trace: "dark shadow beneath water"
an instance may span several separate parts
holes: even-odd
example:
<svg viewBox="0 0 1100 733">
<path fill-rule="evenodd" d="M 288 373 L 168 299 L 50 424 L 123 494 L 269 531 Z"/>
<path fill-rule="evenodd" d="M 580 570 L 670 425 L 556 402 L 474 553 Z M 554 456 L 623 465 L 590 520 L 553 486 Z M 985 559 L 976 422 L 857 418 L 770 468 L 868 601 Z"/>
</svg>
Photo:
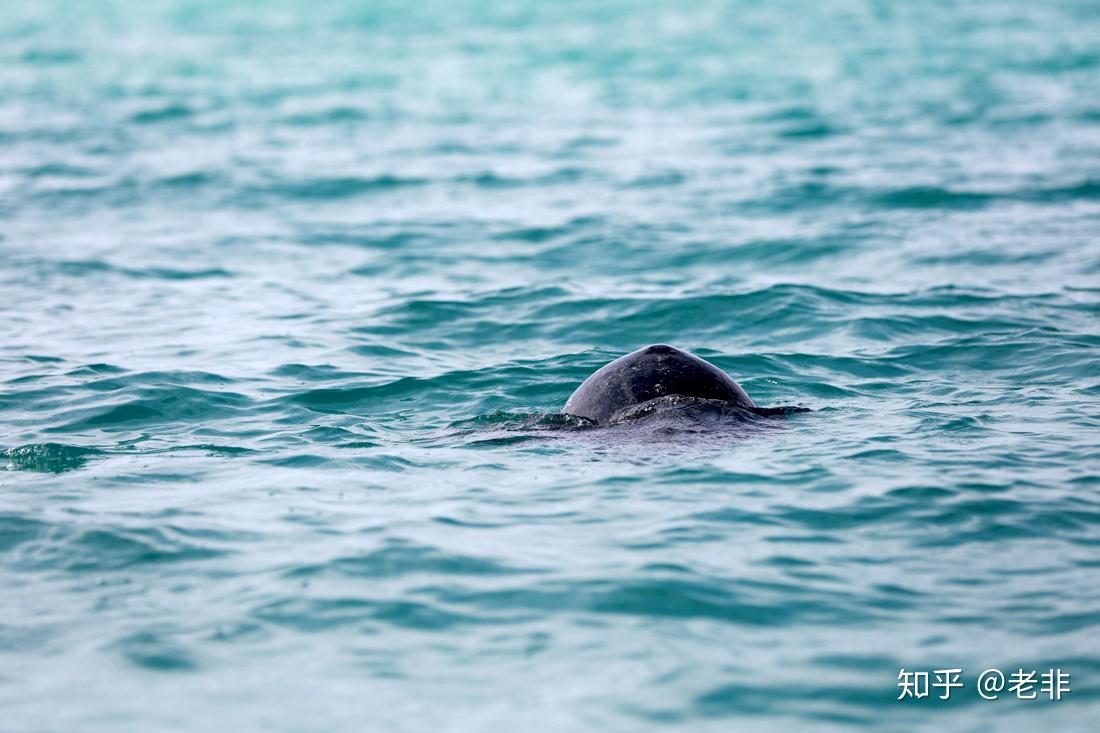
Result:
<svg viewBox="0 0 1100 733">
<path fill-rule="evenodd" d="M 625 408 L 616 414 L 608 425 L 602 426 L 587 418 L 559 413 L 537 414 L 498 412 L 454 424 L 467 447 L 492 447 L 569 439 L 602 445 L 639 443 L 726 444 L 764 435 L 785 428 L 787 415 L 810 411 L 797 407 L 775 408 L 759 414 L 725 401 L 670 395 Z"/>
</svg>

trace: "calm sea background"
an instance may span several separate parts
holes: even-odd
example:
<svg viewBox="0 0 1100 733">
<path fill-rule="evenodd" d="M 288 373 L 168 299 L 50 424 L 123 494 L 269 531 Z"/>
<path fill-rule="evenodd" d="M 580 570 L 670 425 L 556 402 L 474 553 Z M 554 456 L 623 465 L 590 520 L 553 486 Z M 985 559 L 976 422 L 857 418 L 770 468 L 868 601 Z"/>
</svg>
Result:
<svg viewBox="0 0 1100 733">
<path fill-rule="evenodd" d="M 1100 9 L 1092 1 L 1018 2 L 518 2 L 6 1 L 0 19 L 0 731 L 34 731 L 1095 731 L 1100 712 Z M 730 372 L 759 403 L 813 407 L 768 429 L 711 433 L 553 430 L 542 421 L 598 365 L 655 341 L 694 351 Z M 1073 692 L 1060 701 L 981 700 L 975 678 L 985 668 L 1069 671 Z M 896 701 L 899 669 L 962 668 L 965 686 L 948 700 Z"/>
</svg>

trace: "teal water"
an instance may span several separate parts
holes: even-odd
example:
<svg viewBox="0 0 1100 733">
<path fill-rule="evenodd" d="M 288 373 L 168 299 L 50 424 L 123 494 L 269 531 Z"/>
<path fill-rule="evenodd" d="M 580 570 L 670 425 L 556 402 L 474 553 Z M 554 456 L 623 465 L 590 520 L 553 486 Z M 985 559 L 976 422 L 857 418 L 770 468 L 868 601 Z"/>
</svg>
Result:
<svg viewBox="0 0 1100 733">
<path fill-rule="evenodd" d="M 0 27 L 0 469 L 0 729 L 15 731 L 666 731 L 1093 731 L 1100 716 L 1100 11 L 1094 2 L 437 2 L 34 2 L 3 2 Z M 655 341 L 690 349 L 730 372 L 759 403 L 813 407 L 764 431 L 554 431 L 546 421 L 587 374 L 612 358 Z M 974 679 L 987 667 L 1067 670 L 1073 689 L 1062 701 L 981 700 Z M 963 668 L 965 688 L 948 700 L 897 701 L 899 669 Z"/>
</svg>

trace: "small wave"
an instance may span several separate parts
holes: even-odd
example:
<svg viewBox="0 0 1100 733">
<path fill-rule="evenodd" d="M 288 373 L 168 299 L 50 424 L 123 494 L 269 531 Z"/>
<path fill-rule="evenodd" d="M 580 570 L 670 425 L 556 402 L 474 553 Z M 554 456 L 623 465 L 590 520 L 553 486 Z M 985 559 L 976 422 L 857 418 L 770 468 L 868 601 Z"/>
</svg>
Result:
<svg viewBox="0 0 1100 733">
<path fill-rule="evenodd" d="M 232 273 L 220 268 L 207 268 L 190 270 L 165 267 L 135 268 L 124 267 L 100 260 L 68 260 L 42 265 L 51 269 L 62 275 L 70 277 L 80 277 L 107 274 L 124 276 L 128 278 L 143 279 L 186 280 L 211 278 L 232 277 Z"/>
<path fill-rule="evenodd" d="M 636 178 L 630 181 L 626 184 L 626 188 L 644 189 L 661 188 L 678 186 L 684 183 L 688 180 L 688 175 L 683 172 L 676 170 L 669 170 L 669 171 L 647 174 Z"/>
<path fill-rule="evenodd" d="M 157 567 L 167 564 L 206 560 L 226 556 L 230 550 L 190 540 L 185 532 L 170 527 L 160 528 L 142 528 L 106 527 L 80 528 L 69 525 L 50 525 L 49 531 L 23 541 L 14 562 L 15 567 L 27 570 L 61 570 L 85 573 L 107 572 L 120 570 Z"/>
<path fill-rule="evenodd" d="M 320 563 L 295 567 L 286 572 L 288 578 L 300 578 L 332 575 L 344 577 L 369 578 L 390 578 L 421 574 L 492 576 L 539 572 L 535 569 L 517 568 L 494 560 L 446 552 L 434 547 L 395 540 L 374 551 L 360 555 L 339 557 Z"/>
<path fill-rule="evenodd" d="M 156 672 L 191 672 L 197 670 L 199 666 L 195 660 L 193 655 L 186 647 L 174 642 L 165 634 L 152 631 L 144 631 L 129 635 L 114 644 L 114 648 L 132 663 L 144 669 Z"/>
<path fill-rule="evenodd" d="M 573 236 L 583 232 L 606 226 L 609 222 L 603 217 L 575 217 L 564 224 L 555 226 L 544 226 L 511 228 L 496 234 L 493 239 L 506 240 L 514 240 L 533 243 L 542 243 L 569 236 Z"/>
<path fill-rule="evenodd" d="M 933 209 L 941 208 L 958 209 L 974 209 L 989 205 L 996 198 L 991 194 L 975 192 L 960 192 L 934 186 L 920 186 L 900 189 L 876 195 L 872 201 L 879 205 L 894 208 Z"/>
<path fill-rule="evenodd" d="M 197 189 L 214 184 L 224 182 L 228 180 L 225 176 L 218 172 L 202 170 L 198 170 L 158 178 L 154 181 L 153 185 L 169 189 L 185 190 Z"/>
<path fill-rule="evenodd" d="M 103 454 L 98 449 L 57 443 L 41 443 L 21 446 L 5 450 L 2 455 L 7 461 L 7 469 L 12 470 L 53 473 L 61 473 L 82 468 L 91 458 Z"/>
<path fill-rule="evenodd" d="M 883 694 L 871 685 L 834 683 L 769 685 L 761 682 L 745 680 L 744 682 L 729 682 L 713 688 L 697 696 L 693 701 L 692 713 L 705 719 L 732 716 L 786 716 L 795 714 L 804 719 L 849 730 L 854 726 L 878 725 L 894 701 L 893 696 Z M 903 666 L 895 660 L 880 667 L 884 675 L 891 671 L 897 676 L 897 669 Z"/>
<path fill-rule="evenodd" d="M 93 430 L 121 431 L 130 430 L 155 424 L 177 425 L 231 416 L 250 407 L 253 403 L 248 397 L 234 392 L 205 390 L 179 385 L 172 386 L 131 388 L 111 393 L 124 395 L 121 401 L 114 401 L 108 404 L 81 408 L 57 415 L 57 419 L 68 421 L 42 430 L 53 433 Z"/>
<path fill-rule="evenodd" d="M 130 121 L 136 124 L 152 124 L 179 120 L 191 117 L 195 112 L 192 108 L 183 104 L 174 103 L 138 111 L 130 116 Z"/>
<path fill-rule="evenodd" d="M 258 459 L 258 463 L 282 468 L 303 469 L 319 469 L 344 467 L 343 462 L 326 456 L 313 453 L 293 453 L 285 455 L 280 455 Z"/>
<path fill-rule="evenodd" d="M 423 186 L 428 183 L 428 179 L 385 174 L 372 176 L 323 177 L 293 181 L 279 181 L 254 192 L 263 195 L 274 195 L 280 198 L 304 200 L 338 200 L 360 196 L 365 194 L 389 192 L 404 188 Z"/>
<path fill-rule="evenodd" d="M 24 543 L 34 541 L 50 531 L 51 526 L 48 522 L 33 518 L 14 512 L 0 512 L 0 549 L 6 552 L 14 550 Z"/>
<path fill-rule="evenodd" d="M 332 124 L 359 123 L 370 119 L 371 115 L 365 110 L 357 107 L 345 106 L 337 106 L 314 111 L 301 111 L 286 115 L 279 119 L 281 123 L 294 126 L 306 127 L 321 126 Z"/>
<path fill-rule="evenodd" d="M 309 390 L 291 395 L 288 400 L 320 412 L 354 410 L 384 400 L 409 396 L 424 388 L 430 380 L 407 377 L 392 381 L 370 386 L 333 387 Z"/>
<path fill-rule="evenodd" d="M 467 184 L 472 184 L 479 188 L 495 189 L 500 188 L 514 188 L 530 186 L 553 186 L 567 184 L 573 184 L 595 176 L 593 172 L 585 169 L 575 168 L 562 168 L 544 174 L 528 177 L 502 175 L 494 172 L 484 172 L 479 174 L 458 176 L 453 179 L 454 183 Z"/>
<path fill-rule="evenodd" d="M 796 623 L 851 624 L 866 622 L 872 616 L 844 599 L 843 594 L 826 592 L 820 589 L 811 592 L 790 583 L 766 590 L 739 582 L 717 582 L 702 578 L 685 578 L 675 575 L 663 578 L 590 580 L 573 582 L 557 582 L 502 590 L 478 591 L 452 589 L 438 590 L 440 601 L 474 607 L 489 613 L 520 609 L 547 612 L 566 611 L 651 618 L 703 619 L 749 626 L 785 626 Z M 775 595 L 774 602 L 766 602 L 765 594 Z M 827 601 L 833 595 L 835 602 Z"/>
<path fill-rule="evenodd" d="M 85 57 L 78 49 L 56 48 L 44 48 L 40 47 L 27 49 L 19 58 L 25 63 L 43 66 L 67 65 L 79 62 Z"/>
<path fill-rule="evenodd" d="M 90 178 L 99 174 L 94 168 L 63 163 L 45 163 L 23 169 L 21 173 L 31 179 L 56 177 L 57 178 Z"/>
<path fill-rule="evenodd" d="M 256 608 L 251 615 L 260 622 L 288 627 L 303 632 L 317 632 L 348 626 L 370 627 L 376 625 L 428 631 L 440 631 L 466 625 L 487 623 L 486 618 L 450 612 L 435 604 L 409 600 L 376 600 L 354 597 L 308 598 L 295 597 L 271 601 Z"/>
<path fill-rule="evenodd" d="M 811 122 L 811 123 L 796 125 L 785 128 L 778 133 L 778 137 L 787 140 L 815 140 L 834 136 L 840 133 L 840 129 L 825 122 Z"/>
</svg>

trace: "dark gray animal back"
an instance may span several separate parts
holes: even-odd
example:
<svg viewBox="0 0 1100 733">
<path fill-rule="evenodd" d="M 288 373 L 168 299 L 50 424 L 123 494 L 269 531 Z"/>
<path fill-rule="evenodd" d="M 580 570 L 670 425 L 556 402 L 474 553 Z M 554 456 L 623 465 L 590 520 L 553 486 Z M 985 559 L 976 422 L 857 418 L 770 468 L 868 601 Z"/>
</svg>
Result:
<svg viewBox="0 0 1100 733">
<path fill-rule="evenodd" d="M 667 345 L 653 345 L 628 354 L 602 367 L 585 380 L 570 397 L 561 412 L 588 418 L 604 425 L 616 413 L 627 407 L 669 395 L 677 395 L 727 401 L 748 409 L 756 406 L 740 386 L 722 370 L 698 357 Z"/>
</svg>

